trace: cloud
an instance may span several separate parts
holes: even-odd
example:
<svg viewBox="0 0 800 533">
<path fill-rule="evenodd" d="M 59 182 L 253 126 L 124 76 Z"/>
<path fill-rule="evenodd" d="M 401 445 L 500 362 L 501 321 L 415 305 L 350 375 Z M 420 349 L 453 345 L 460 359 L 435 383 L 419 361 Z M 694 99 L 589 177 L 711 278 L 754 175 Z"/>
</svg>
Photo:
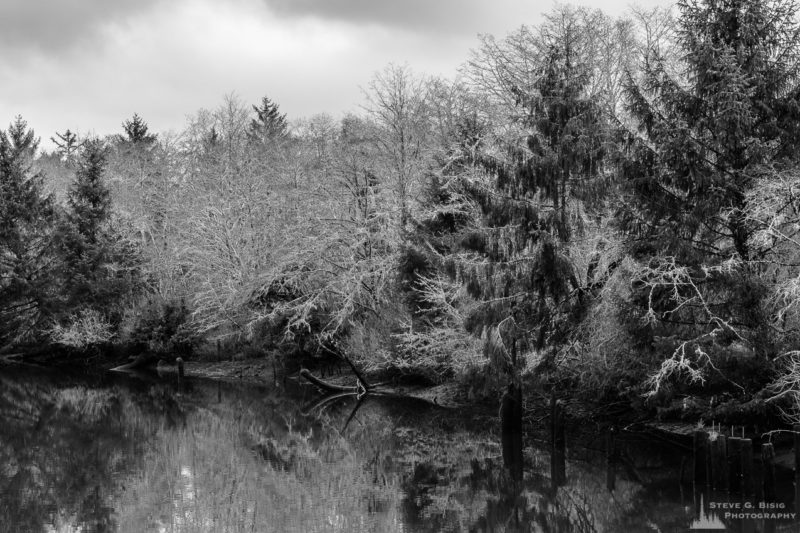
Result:
<svg viewBox="0 0 800 533">
<path fill-rule="evenodd" d="M 0 5 L 0 47 L 11 49 L 34 50 L 41 53 L 58 53 L 69 50 L 77 44 L 91 44 L 95 39 L 98 32 L 106 23 L 123 20 L 130 15 L 147 10 L 163 0 L 114 1 L 110 0 L 60 0 L 49 2 L 34 0 L 1 0 Z"/>
<path fill-rule="evenodd" d="M 263 0 L 269 9 L 279 16 L 310 17 L 356 24 L 372 24 L 385 27 L 424 32 L 435 31 L 447 34 L 472 34 L 474 23 L 491 14 L 492 8 L 489 2 L 482 0 L 406 0 L 402 1 L 350 0 Z"/>
<path fill-rule="evenodd" d="M 367 84 L 369 74 L 394 58 L 385 59 L 386 50 L 399 45 L 412 52 L 413 39 L 374 27 L 355 28 L 344 23 L 302 18 L 288 20 L 272 15 L 260 1 L 181 0 L 145 11 L 97 20 L 92 45 L 68 54 L 34 53 L 16 61 L 7 54 L 0 55 L 0 130 L 19 113 L 42 135 L 45 148 L 50 134 L 69 128 L 84 134 L 93 130 L 99 134 L 119 132 L 121 122 L 137 111 L 155 131 L 183 128 L 186 117 L 202 107 L 215 108 L 227 93 L 236 92 L 244 102 L 255 104 L 265 95 L 273 99 L 293 118 L 324 111 L 338 113 L 353 109 L 361 99 L 357 86 Z"/>
<path fill-rule="evenodd" d="M 373 74 L 391 62 L 410 65 L 416 73 L 451 76 L 478 43 L 474 36 L 480 32 L 501 36 L 523 23 L 535 23 L 542 6 L 529 0 L 453 0 L 390 2 L 343 0 L 0 0 L 0 130 L 20 113 L 43 139 L 43 146 L 55 131 L 120 133 L 122 121 L 139 112 L 154 131 L 182 130 L 187 115 L 221 104 L 223 96 L 235 91 L 243 102 L 257 104 L 264 95 L 277 102 L 292 119 L 325 111 L 336 114 L 357 110 L 363 98 L 359 87 L 367 87 Z M 613 0 L 622 7 L 629 0 Z M 31 6 L 49 4 L 46 9 Z"/>
</svg>

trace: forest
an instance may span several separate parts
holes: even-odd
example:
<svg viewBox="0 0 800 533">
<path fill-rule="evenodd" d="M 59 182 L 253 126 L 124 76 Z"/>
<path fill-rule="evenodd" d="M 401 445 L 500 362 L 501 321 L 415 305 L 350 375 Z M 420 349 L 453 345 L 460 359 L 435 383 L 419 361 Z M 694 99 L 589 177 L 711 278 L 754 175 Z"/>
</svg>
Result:
<svg viewBox="0 0 800 533">
<path fill-rule="evenodd" d="M 230 93 L 217 108 L 195 111 L 180 132 L 153 133 L 144 116 L 123 117 L 118 135 L 81 137 L 69 129 L 52 133 L 53 150 L 44 150 L 32 126 L 18 115 L 0 135 L 0 357 L 103 366 L 118 347 L 170 357 L 209 358 L 220 350 L 242 357 L 268 359 L 286 370 L 346 359 L 367 375 L 403 378 L 429 384 L 455 383 L 474 400 L 496 400 L 509 383 L 528 393 L 552 391 L 601 406 L 621 406 L 679 416 L 800 419 L 800 24 L 795 0 L 680 0 L 673 9 L 632 9 L 619 18 L 588 8 L 557 4 L 538 25 L 524 25 L 505 37 L 481 35 L 456 80 L 427 76 L 407 65 L 389 64 L 363 90 L 363 106 L 345 116 L 287 117 L 268 96 L 253 104 Z"/>
</svg>

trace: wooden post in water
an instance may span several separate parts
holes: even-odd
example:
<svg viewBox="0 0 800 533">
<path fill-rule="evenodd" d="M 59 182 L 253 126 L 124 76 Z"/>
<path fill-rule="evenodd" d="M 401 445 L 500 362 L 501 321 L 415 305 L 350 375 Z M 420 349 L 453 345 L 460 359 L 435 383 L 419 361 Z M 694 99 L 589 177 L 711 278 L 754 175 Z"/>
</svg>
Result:
<svg viewBox="0 0 800 533">
<path fill-rule="evenodd" d="M 217 362 L 219 362 L 222 360 L 221 349 L 221 340 L 217 338 L 216 343 L 216 348 Z"/>
<path fill-rule="evenodd" d="M 556 400 L 555 395 L 551 395 L 551 476 L 554 486 L 560 486 L 566 481 L 566 457 L 565 448 L 566 441 L 563 414 L 563 408 L 560 400 Z"/>
<path fill-rule="evenodd" d="M 751 439 L 741 439 L 741 459 L 742 465 L 741 469 L 742 475 L 742 484 L 741 488 L 742 494 L 747 495 L 753 494 L 755 490 L 754 475 L 754 461 L 753 444 Z"/>
<path fill-rule="evenodd" d="M 607 488 L 612 493 L 615 489 L 615 480 L 616 474 L 615 470 L 616 466 L 615 464 L 616 460 L 616 444 L 615 439 L 616 427 L 611 427 L 606 435 L 606 458 L 607 474 L 606 478 Z"/>
<path fill-rule="evenodd" d="M 733 493 L 737 493 L 741 491 L 742 487 L 741 479 L 742 467 L 742 438 L 732 437 L 727 439 L 728 453 L 729 491 Z"/>
<path fill-rule="evenodd" d="M 523 417 L 522 400 L 522 391 L 520 387 L 512 383 L 508 387 L 501 400 L 500 414 L 501 428 L 501 439 L 504 463 L 511 473 L 514 479 L 523 479 L 523 448 L 522 421 Z"/>
<path fill-rule="evenodd" d="M 728 489 L 728 476 L 727 453 L 727 438 L 721 434 L 717 434 L 716 438 L 711 443 L 711 457 L 712 485 L 715 490 L 720 490 L 724 491 Z"/>
<path fill-rule="evenodd" d="M 703 430 L 696 430 L 694 433 L 694 441 L 693 445 L 694 453 L 694 481 L 697 486 L 705 485 L 709 481 L 708 477 L 709 451 L 709 436 L 707 432 Z"/>
<path fill-rule="evenodd" d="M 761 452 L 763 467 L 764 501 L 772 501 L 776 498 L 775 477 L 775 466 L 774 468 L 775 454 L 772 443 L 763 443 Z"/>
</svg>

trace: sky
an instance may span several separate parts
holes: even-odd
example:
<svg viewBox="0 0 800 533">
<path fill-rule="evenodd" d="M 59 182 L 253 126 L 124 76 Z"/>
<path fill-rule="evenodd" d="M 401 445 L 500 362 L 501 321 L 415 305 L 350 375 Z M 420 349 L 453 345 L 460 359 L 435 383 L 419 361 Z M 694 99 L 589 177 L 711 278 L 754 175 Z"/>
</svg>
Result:
<svg viewBox="0 0 800 533">
<path fill-rule="evenodd" d="M 452 77 L 479 44 L 479 33 L 503 37 L 523 24 L 534 25 L 556 4 L 547 1 L 523 0 L 0 0 L 0 129 L 4 129 L 17 115 L 22 115 L 48 148 L 51 135 L 66 130 L 102 135 L 121 132 L 121 123 L 138 112 L 155 132 L 182 130 L 188 117 L 202 108 L 215 109 L 226 95 L 234 94 L 244 102 L 255 104 L 267 95 L 291 120 L 324 112 L 337 116 L 358 111 L 371 77 L 390 63 L 408 64 L 415 73 Z M 631 0 L 595 0 L 581 3 L 611 14 L 623 14 Z M 666 0 L 637 0 L 642 7 L 664 6 Z"/>
</svg>

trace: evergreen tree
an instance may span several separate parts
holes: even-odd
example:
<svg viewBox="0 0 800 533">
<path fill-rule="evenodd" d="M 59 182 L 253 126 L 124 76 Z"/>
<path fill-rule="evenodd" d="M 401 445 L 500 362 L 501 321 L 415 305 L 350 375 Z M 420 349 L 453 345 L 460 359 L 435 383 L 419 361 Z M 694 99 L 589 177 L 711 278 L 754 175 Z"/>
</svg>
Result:
<svg viewBox="0 0 800 533">
<path fill-rule="evenodd" d="M 76 174 L 76 178 L 69 191 L 68 196 L 69 214 L 70 222 L 75 226 L 82 237 L 89 243 L 96 243 L 101 226 L 107 221 L 110 213 L 110 192 L 102 180 L 106 164 L 106 149 L 100 141 L 93 140 L 86 143 Z"/>
<path fill-rule="evenodd" d="M 670 78 L 663 60 L 654 50 L 645 65 L 642 82 L 628 84 L 629 110 L 640 123 L 640 136 L 633 138 L 623 169 L 635 201 L 626 216 L 627 228 L 643 238 L 637 248 L 642 254 L 659 250 L 695 265 L 712 255 L 727 258 L 734 254 L 744 261 L 752 257 L 749 241 L 753 228 L 743 214 L 746 192 L 755 186 L 768 167 L 793 154 L 800 139 L 800 110 L 797 104 L 800 36 L 794 0 L 680 0 L 679 41 L 684 53 L 685 80 Z"/>
<path fill-rule="evenodd" d="M 82 309 L 89 308 L 106 312 L 113 320 L 120 317 L 119 300 L 132 293 L 139 286 L 139 255 L 137 250 L 117 233 L 110 224 L 111 212 L 111 196 L 103 178 L 106 165 L 107 148 L 100 140 L 91 140 L 84 143 L 73 182 L 69 190 L 66 216 L 60 232 L 63 273 L 62 287 L 64 300 L 62 310 L 63 316 L 70 317 Z"/>
<path fill-rule="evenodd" d="M 33 129 L 28 128 L 28 124 L 21 116 L 17 116 L 12 124 L 10 124 L 6 133 L 13 156 L 25 165 L 29 165 L 33 160 L 39 145 L 40 140 L 36 138 Z"/>
<path fill-rule="evenodd" d="M 679 34 L 683 54 L 684 78 L 671 78 L 662 58 L 653 50 L 647 60 L 641 82 L 628 84 L 629 110 L 639 123 L 639 132 L 630 138 L 622 170 L 632 200 L 623 213 L 623 225 L 631 235 L 631 252 L 652 268 L 638 283 L 641 313 L 649 319 L 648 329 L 638 331 L 644 342 L 657 336 L 668 341 L 666 348 L 685 351 L 688 341 L 705 354 L 711 339 L 722 348 L 733 340 L 749 342 L 761 352 L 771 352 L 763 301 L 767 291 L 761 259 L 773 244 L 751 240 L 757 224 L 746 216 L 746 195 L 772 172 L 792 166 L 800 137 L 799 91 L 800 29 L 796 16 L 797 6 L 793 0 L 680 0 Z"/>
<path fill-rule="evenodd" d="M 278 104 L 272 101 L 268 97 L 263 97 L 260 106 L 252 106 L 256 114 L 256 118 L 252 119 L 249 128 L 249 135 L 251 139 L 264 141 L 278 139 L 282 138 L 288 135 L 288 125 L 285 114 L 280 113 Z"/>
<path fill-rule="evenodd" d="M 514 366 L 517 351 L 557 346 L 565 340 L 569 327 L 586 304 L 580 279 L 569 254 L 568 245 L 575 232 L 580 230 L 583 213 L 599 212 L 604 206 L 602 200 L 608 181 L 604 166 L 606 139 L 609 131 L 596 101 L 585 92 L 589 71 L 576 54 L 573 40 L 578 38 L 577 32 L 568 28 L 553 40 L 546 57 L 542 58 L 532 86 L 512 88 L 520 112 L 516 125 L 525 133 L 521 144 L 513 138 L 505 147 L 505 155 L 498 157 L 474 148 L 480 144 L 465 139 L 464 147 L 470 146 L 476 169 L 484 178 L 462 180 L 464 192 L 476 201 L 481 210 L 482 224 L 463 238 L 461 245 L 479 258 L 447 261 L 447 269 L 465 282 L 472 296 L 483 302 L 468 320 L 468 328 L 487 331 L 487 350 L 495 362 Z"/>
<path fill-rule="evenodd" d="M 0 130 L 0 344 L 10 344 L 34 333 L 35 327 L 49 315 L 53 287 L 49 285 L 51 278 L 52 261 L 50 236 L 54 213 L 51 199 L 42 194 L 42 176 L 32 171 L 31 162 L 38 143 L 33 132 L 21 118 L 17 118 L 7 131 Z"/>
<path fill-rule="evenodd" d="M 126 136 L 127 141 L 135 145 L 152 145 L 157 139 L 157 135 L 149 133 L 149 128 L 147 124 L 136 112 L 131 119 L 124 121 L 122 125 Z"/>
</svg>

